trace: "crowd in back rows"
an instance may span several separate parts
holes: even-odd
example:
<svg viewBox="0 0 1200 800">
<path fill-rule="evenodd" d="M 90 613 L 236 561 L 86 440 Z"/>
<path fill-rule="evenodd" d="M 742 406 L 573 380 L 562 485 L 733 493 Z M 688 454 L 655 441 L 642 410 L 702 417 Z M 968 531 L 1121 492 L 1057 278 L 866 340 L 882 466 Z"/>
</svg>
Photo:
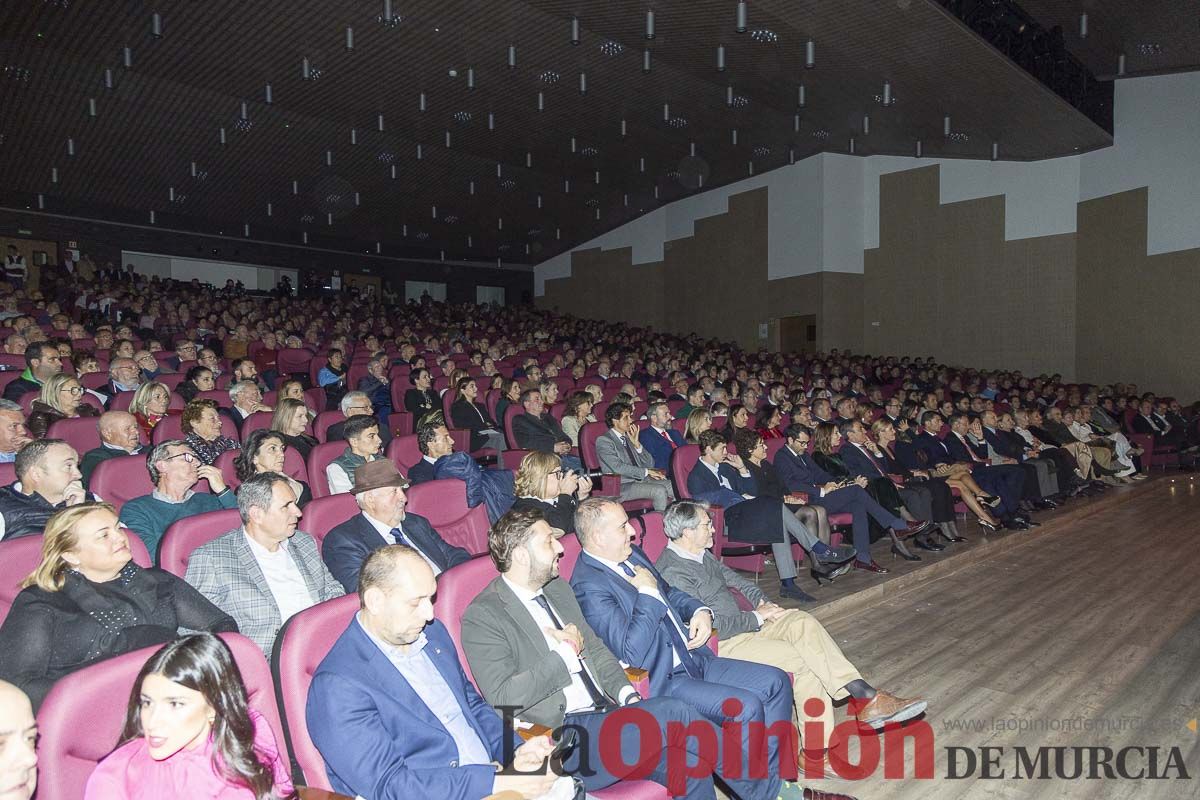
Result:
<svg viewBox="0 0 1200 800">
<path fill-rule="evenodd" d="M 1200 440 L 1178 403 L 1127 386 L 1079 386 L 1050 377 L 947 368 L 924 359 L 828 354 L 808 358 L 741 351 L 727 344 L 562 317 L 527 309 L 438 305 L 383 307 L 370 297 L 255 297 L 133 275 L 105 287 L 62 284 L 41 297 L 4 299 L 6 382 L 0 408 L 0 462 L 12 461 L 15 481 L 0 489 L 0 540 L 44 534 L 42 566 L 31 574 L 0 631 L 0 673 L 40 702 L 55 680 L 95 660 L 174 638 L 176 628 L 242 631 L 269 655 L 283 621 L 304 609 L 359 588 L 362 566 L 374 550 L 397 543 L 412 547 L 437 575 L 475 555 L 447 541 L 422 518 L 405 511 L 407 485 L 439 479 L 463 481 L 469 505 L 484 507 L 493 525 L 511 512 L 536 512 L 555 528 L 574 532 L 577 510 L 593 492 L 608 494 L 629 513 L 668 511 L 679 499 L 697 499 L 720 509 L 721 538 L 771 547 L 784 597 L 804 602 L 792 543 L 800 545 L 818 582 L 852 569 L 886 573 L 871 554 L 871 543 L 885 539 L 896 556 L 919 561 L 908 545 L 934 553 L 966 538 L 957 528 L 957 512 L 973 515 L 982 532 L 1034 527 L 1033 513 L 1140 478 L 1155 455 L 1186 463 Z M 171 524 L 221 509 L 238 511 L 242 525 L 192 552 L 184 578 L 136 566 L 117 524 L 134 532 L 152 560 Z M 305 505 L 351 491 L 361 513 L 330 530 L 296 532 Z M 110 498 L 96 484 L 105 472 L 120 477 Z M 851 544 L 837 544 L 837 527 L 846 528 Z"/>
</svg>

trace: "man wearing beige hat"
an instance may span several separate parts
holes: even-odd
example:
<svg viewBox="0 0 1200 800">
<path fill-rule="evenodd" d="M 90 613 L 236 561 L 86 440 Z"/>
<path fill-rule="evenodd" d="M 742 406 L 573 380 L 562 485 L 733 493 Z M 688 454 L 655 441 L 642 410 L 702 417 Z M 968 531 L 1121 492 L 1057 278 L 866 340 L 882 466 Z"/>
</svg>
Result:
<svg viewBox="0 0 1200 800">
<path fill-rule="evenodd" d="M 369 554 L 386 545 L 403 544 L 415 549 L 430 566 L 436 576 L 447 569 L 472 558 L 468 552 L 445 542 L 424 517 L 406 512 L 407 497 L 404 490 L 411 484 L 389 459 L 380 459 L 359 465 L 355 471 L 352 491 L 362 512 L 332 529 L 325 538 L 322 547 L 322 557 L 330 571 L 348 593 L 356 591 L 361 567 Z"/>
</svg>

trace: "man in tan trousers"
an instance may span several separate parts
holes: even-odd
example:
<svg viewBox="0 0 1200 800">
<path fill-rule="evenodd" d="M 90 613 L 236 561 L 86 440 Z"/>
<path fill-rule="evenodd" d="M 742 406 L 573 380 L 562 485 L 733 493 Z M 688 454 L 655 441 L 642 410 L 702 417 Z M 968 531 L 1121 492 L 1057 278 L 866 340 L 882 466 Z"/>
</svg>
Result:
<svg viewBox="0 0 1200 800">
<path fill-rule="evenodd" d="M 663 516 L 668 545 L 654 564 L 668 583 L 700 600 L 713 611 L 714 629 L 720 633 L 720 656 L 772 665 L 792 674 L 796 717 L 803 738 L 806 723 L 822 723 L 822 741 L 801 741 L 809 763 L 824 763 L 825 774 L 830 774 L 827 749 L 835 725 L 833 702 L 850 697 L 859 723 L 876 729 L 916 717 L 925 711 L 927 704 L 922 698 L 899 698 L 867 683 L 818 620 L 801 610 L 782 608 L 770 602 L 759 588 L 716 559 L 707 549 L 713 545 L 713 530 L 706 504 L 690 501 L 672 503 Z M 742 594 L 755 609 L 747 612 L 738 606 L 733 590 Z"/>
</svg>

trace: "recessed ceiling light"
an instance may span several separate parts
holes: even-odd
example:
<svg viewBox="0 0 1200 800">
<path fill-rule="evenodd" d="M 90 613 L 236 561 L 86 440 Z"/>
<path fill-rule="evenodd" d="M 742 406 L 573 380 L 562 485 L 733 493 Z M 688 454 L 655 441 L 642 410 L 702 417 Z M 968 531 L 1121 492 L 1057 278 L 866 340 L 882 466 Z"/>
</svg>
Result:
<svg viewBox="0 0 1200 800">
<path fill-rule="evenodd" d="M 623 52 L 624 48 L 623 44 L 614 40 L 608 40 L 601 44 L 600 49 L 603 54 L 607 56 L 615 56 L 620 54 Z"/>
<path fill-rule="evenodd" d="M 306 214 L 301 216 L 300 220 L 304 223 L 312 223 L 315 219 L 314 215 L 310 214 Z"/>
<path fill-rule="evenodd" d="M 590 198 L 584 203 L 588 206 L 594 208 L 599 206 L 599 200 L 595 198 Z"/>
<path fill-rule="evenodd" d="M 448 214 L 443 217 L 443 221 L 447 224 L 456 224 L 459 220 L 459 216 L 452 214 Z"/>
<path fill-rule="evenodd" d="M 740 95 L 735 95 L 732 99 L 732 107 L 741 108 L 748 106 L 750 102 L 748 97 Z"/>
<path fill-rule="evenodd" d="M 1147 56 L 1153 56 L 1162 55 L 1164 51 L 1163 46 L 1159 43 L 1148 42 L 1136 44 L 1136 49 L 1139 54 Z"/>
<path fill-rule="evenodd" d="M 557 83 L 561 77 L 558 72 L 551 70 L 547 70 L 539 75 L 539 80 L 545 83 L 550 84 Z"/>
<path fill-rule="evenodd" d="M 429 233 L 424 231 L 420 231 L 415 234 L 415 238 L 423 241 L 429 239 Z"/>
<path fill-rule="evenodd" d="M 968 134 L 961 132 L 951 132 L 948 137 L 951 141 L 960 142 L 964 142 L 969 141 L 970 138 Z"/>
<path fill-rule="evenodd" d="M 396 156 L 395 154 L 391 152 L 386 151 L 378 154 L 377 158 L 381 163 L 390 164 L 395 160 Z"/>
<path fill-rule="evenodd" d="M 472 118 L 471 112 L 464 110 L 453 113 L 453 117 L 459 124 L 466 124 L 470 122 Z"/>
<path fill-rule="evenodd" d="M 594 147 L 590 146 L 584 146 L 580 151 L 581 155 L 588 156 L 594 156 L 598 155 L 598 149 Z"/>
<path fill-rule="evenodd" d="M 671 127 L 679 129 L 687 127 L 689 121 L 685 118 L 679 117 L 673 117 L 668 120 L 668 123 Z"/>
<path fill-rule="evenodd" d="M 527 235 L 531 237 L 539 237 L 543 233 L 542 229 L 534 227 L 536 228 L 530 228 Z"/>
<path fill-rule="evenodd" d="M 677 170 L 672 170 L 667 173 L 667 177 L 673 179 L 678 179 L 680 176 L 680 172 Z"/>
<path fill-rule="evenodd" d="M 771 152 L 771 148 L 764 146 L 758 146 L 753 149 L 754 155 L 760 157 L 769 155 Z"/>
<path fill-rule="evenodd" d="M 830 136 L 830 132 L 828 130 L 821 129 L 813 131 L 812 136 L 819 139 L 825 139 Z"/>
<path fill-rule="evenodd" d="M 497 249 L 501 252 L 506 252 L 511 249 L 511 245 L 507 244 L 500 244 Z"/>
<path fill-rule="evenodd" d="M 773 30 L 767 29 L 758 29 L 751 32 L 751 37 L 753 41 L 764 43 L 773 43 L 778 41 L 778 36 Z"/>
<path fill-rule="evenodd" d="M 253 127 L 253 121 L 247 118 L 238 118 L 234 123 L 234 127 L 238 130 L 243 132 L 248 131 Z"/>
<path fill-rule="evenodd" d="M 516 189 L 517 185 L 515 181 L 511 179 L 505 179 L 500 183 L 500 187 L 502 190 L 509 191 Z"/>
</svg>

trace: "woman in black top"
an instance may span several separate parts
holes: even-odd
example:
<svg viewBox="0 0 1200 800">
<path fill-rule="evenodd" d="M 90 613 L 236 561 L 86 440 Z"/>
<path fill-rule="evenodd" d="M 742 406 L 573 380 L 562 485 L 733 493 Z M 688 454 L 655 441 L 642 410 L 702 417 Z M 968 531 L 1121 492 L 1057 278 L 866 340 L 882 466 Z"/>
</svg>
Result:
<svg viewBox="0 0 1200 800">
<path fill-rule="evenodd" d="M 213 632 L 238 631 L 236 622 L 180 578 L 157 568 L 143 569 L 131 560 L 127 534 L 119 525 L 113 507 L 105 503 L 84 503 L 59 511 L 46 523 L 41 564 L 26 580 L 0 630 L 0 677 L 24 689 L 37 709 L 56 680 L 93 663 L 143 647 L 158 645 L 175 638 L 179 628 Z"/>
<path fill-rule="evenodd" d="M 297 497 L 297 505 L 302 508 L 312 499 L 311 491 L 307 483 L 288 476 L 284 468 L 286 451 L 288 446 L 283 435 L 273 430 L 258 429 L 248 434 L 238 455 L 234 461 L 234 468 L 239 481 L 244 482 L 254 475 L 266 472 L 271 472 L 286 476 Z"/>
<path fill-rule="evenodd" d="M 745 429 L 750 429 L 749 426 L 751 420 L 750 411 L 747 407 L 740 405 L 731 405 L 729 412 L 727 422 L 725 427 L 719 431 L 726 443 L 732 443 L 738 431 Z"/>
<path fill-rule="evenodd" d="M 520 382 L 512 378 L 505 378 L 501 385 L 501 394 L 496 407 L 496 417 L 503 427 L 506 411 L 511 405 L 519 403 L 519 399 L 522 391 Z"/>
<path fill-rule="evenodd" d="M 515 479 L 514 490 L 517 497 L 512 510 L 535 509 L 542 511 L 546 520 L 551 526 L 569 533 L 575 532 L 574 516 L 577 505 L 588 497 L 592 488 L 591 481 L 568 470 L 564 471 L 558 456 L 538 451 L 532 451 L 523 458 Z"/>
<path fill-rule="evenodd" d="M 410 375 L 410 380 L 414 388 L 407 390 L 404 400 L 406 410 L 414 415 L 414 426 L 423 416 L 441 408 L 440 399 L 431 389 L 432 378 L 430 372 L 423 367 L 414 369 Z"/>
<path fill-rule="evenodd" d="M 832 538 L 826 508 L 808 504 L 803 497 L 789 492 L 773 464 L 766 458 L 767 448 L 763 437 L 749 428 L 742 428 L 735 437 L 735 447 L 755 482 L 760 495 L 779 499 L 791 510 L 810 532 L 814 533 L 822 542 L 829 543 Z"/>
<path fill-rule="evenodd" d="M 319 443 L 317 439 L 307 432 L 311 419 L 308 408 L 302 401 L 291 398 L 283 398 L 277 401 L 272 417 L 271 430 L 280 434 L 288 446 L 298 451 L 303 458 L 307 460 L 308 456 L 314 447 Z"/>
<path fill-rule="evenodd" d="M 501 451 L 505 450 L 505 441 L 503 433 L 488 413 L 486 408 L 475 401 L 478 396 L 478 387 L 475 379 L 471 377 L 462 377 L 456 383 L 456 390 L 459 396 L 451 406 L 451 420 L 454 428 L 471 430 L 470 448 L 472 452 L 485 448 Z"/>
</svg>

